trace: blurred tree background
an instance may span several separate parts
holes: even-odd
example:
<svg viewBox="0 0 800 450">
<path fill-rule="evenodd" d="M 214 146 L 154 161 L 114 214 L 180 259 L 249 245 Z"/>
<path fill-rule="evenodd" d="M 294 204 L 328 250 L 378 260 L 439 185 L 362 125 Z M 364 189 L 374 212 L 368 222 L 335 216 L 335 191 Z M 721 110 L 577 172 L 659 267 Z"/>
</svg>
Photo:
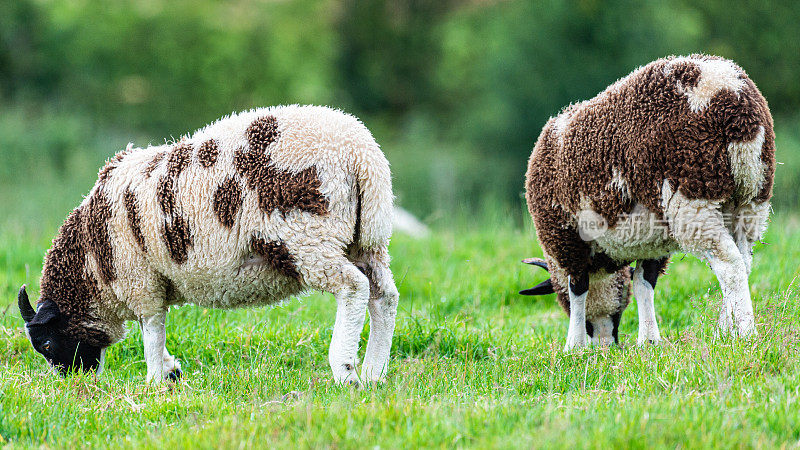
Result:
<svg viewBox="0 0 800 450">
<path fill-rule="evenodd" d="M 361 118 L 373 132 L 392 163 L 400 203 L 431 221 L 496 202 L 519 212 L 526 161 L 544 122 L 568 103 L 589 98 L 636 67 L 664 55 L 703 52 L 729 57 L 746 69 L 768 99 L 776 121 L 779 166 L 775 194 L 775 210 L 796 209 L 800 187 L 800 82 L 800 3 L 795 0 L 688 1 L 583 0 L 579 1 L 423 0 L 232 0 L 224 2 L 205 0 L 5 0 L 0 5 L 0 203 L 10 216 L 51 206 L 62 216 L 88 189 L 101 162 L 132 141 L 141 147 L 185 134 L 233 111 L 284 103 L 332 104 Z"/>
</svg>

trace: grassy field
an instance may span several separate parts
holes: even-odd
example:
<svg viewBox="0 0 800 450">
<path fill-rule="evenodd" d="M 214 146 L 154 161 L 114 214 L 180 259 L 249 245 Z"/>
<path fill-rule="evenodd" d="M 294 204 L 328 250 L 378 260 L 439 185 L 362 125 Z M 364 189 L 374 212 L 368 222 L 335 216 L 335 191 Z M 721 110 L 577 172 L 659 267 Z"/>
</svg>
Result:
<svg viewBox="0 0 800 450">
<path fill-rule="evenodd" d="M 145 367 L 139 327 L 130 323 L 128 338 L 107 351 L 106 371 L 101 376 L 79 375 L 64 379 L 51 373 L 26 340 L 14 299 L 18 286 L 27 282 L 35 299 L 43 254 L 58 224 L 54 219 L 29 228 L 9 222 L 0 229 L 0 446 L 68 448 L 83 446 L 155 448 L 160 446 L 235 447 L 297 446 L 302 447 L 582 447 L 800 447 L 800 322 L 798 262 L 800 258 L 800 219 L 778 215 L 762 245 L 758 245 L 751 280 L 759 337 L 748 341 L 714 340 L 711 335 L 721 292 L 709 268 L 691 256 L 676 255 L 655 294 L 664 343 L 658 347 L 636 348 L 636 303 L 623 316 L 620 347 L 562 354 L 568 320 L 551 297 L 521 297 L 515 292 L 544 278 L 544 273 L 518 262 L 523 257 L 541 254 L 530 229 L 518 229 L 499 218 L 442 230 L 421 241 L 397 235 L 390 246 L 401 299 L 388 383 L 362 392 L 333 385 L 326 358 L 336 305 L 330 295 L 316 294 L 272 308 L 225 311 L 183 306 L 168 314 L 167 346 L 182 362 L 186 378 L 174 388 L 144 386 Z"/>
</svg>

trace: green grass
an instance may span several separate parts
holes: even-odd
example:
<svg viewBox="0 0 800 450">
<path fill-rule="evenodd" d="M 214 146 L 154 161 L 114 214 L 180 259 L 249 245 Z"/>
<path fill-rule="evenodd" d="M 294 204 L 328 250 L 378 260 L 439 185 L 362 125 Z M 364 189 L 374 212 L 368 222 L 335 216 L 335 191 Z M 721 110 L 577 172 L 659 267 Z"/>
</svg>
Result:
<svg viewBox="0 0 800 450">
<path fill-rule="evenodd" d="M 594 349 L 575 354 L 562 354 L 568 321 L 551 296 L 534 298 L 517 296 L 516 291 L 542 280 L 545 273 L 519 263 L 520 258 L 540 254 L 530 229 L 517 229 L 498 218 L 473 226 L 461 224 L 420 241 L 397 235 L 392 243 L 393 269 L 402 296 L 388 383 L 362 392 L 333 385 L 326 358 L 336 305 L 330 295 L 316 294 L 272 308 L 226 311 L 184 306 L 169 313 L 167 346 L 182 362 L 186 378 L 175 388 L 147 387 L 140 331 L 131 323 L 127 339 L 107 350 L 106 371 L 100 376 L 81 375 L 64 378 L 52 374 L 27 342 L 14 301 L 17 287 L 26 281 L 33 296 L 37 295 L 42 258 L 57 224 L 54 220 L 33 228 L 8 224 L 0 228 L 0 445 L 69 448 L 79 446 L 138 447 L 184 446 L 201 447 L 447 447 L 761 447 L 800 446 L 800 331 L 798 297 L 800 249 L 800 220 L 782 215 L 774 220 L 764 244 L 757 246 L 751 283 L 760 337 L 746 341 L 712 339 L 720 292 L 711 271 L 694 257 L 677 255 L 657 289 L 656 302 L 665 343 L 658 347 L 636 348 L 636 304 L 629 306 L 621 326 L 622 348 Z"/>
</svg>

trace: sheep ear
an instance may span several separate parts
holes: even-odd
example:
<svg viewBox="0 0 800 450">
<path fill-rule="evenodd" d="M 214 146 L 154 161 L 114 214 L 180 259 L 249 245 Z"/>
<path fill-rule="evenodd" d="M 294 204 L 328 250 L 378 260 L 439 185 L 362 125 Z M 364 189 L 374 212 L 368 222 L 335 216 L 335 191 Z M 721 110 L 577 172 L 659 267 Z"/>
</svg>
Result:
<svg viewBox="0 0 800 450">
<path fill-rule="evenodd" d="M 537 266 L 549 271 L 549 268 L 547 264 L 543 259 L 534 257 L 532 258 L 527 258 L 522 260 L 523 263 Z"/>
<path fill-rule="evenodd" d="M 547 279 L 539 284 L 532 288 L 520 291 L 519 294 L 524 295 L 528 295 L 532 296 L 539 295 L 545 295 L 555 293 L 552 284 L 551 279 Z"/>
<path fill-rule="evenodd" d="M 30 322 L 35 316 L 35 312 L 33 308 L 30 303 L 26 290 L 26 285 L 22 285 L 19 291 L 18 296 L 18 306 L 20 310 L 21 315 L 23 319 L 26 324 Z"/>
</svg>

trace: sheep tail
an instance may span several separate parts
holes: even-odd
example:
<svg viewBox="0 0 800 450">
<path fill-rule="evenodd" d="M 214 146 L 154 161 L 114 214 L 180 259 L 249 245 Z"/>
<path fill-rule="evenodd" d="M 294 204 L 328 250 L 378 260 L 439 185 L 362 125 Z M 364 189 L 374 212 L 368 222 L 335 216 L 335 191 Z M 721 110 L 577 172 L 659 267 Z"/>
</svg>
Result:
<svg viewBox="0 0 800 450">
<path fill-rule="evenodd" d="M 358 155 L 355 162 L 356 187 L 358 196 L 356 224 L 354 240 L 361 249 L 378 249 L 387 247 L 392 232 L 393 206 L 394 198 L 392 188 L 391 174 L 388 162 L 380 150 L 378 144 L 373 142 L 370 147 Z"/>
</svg>

